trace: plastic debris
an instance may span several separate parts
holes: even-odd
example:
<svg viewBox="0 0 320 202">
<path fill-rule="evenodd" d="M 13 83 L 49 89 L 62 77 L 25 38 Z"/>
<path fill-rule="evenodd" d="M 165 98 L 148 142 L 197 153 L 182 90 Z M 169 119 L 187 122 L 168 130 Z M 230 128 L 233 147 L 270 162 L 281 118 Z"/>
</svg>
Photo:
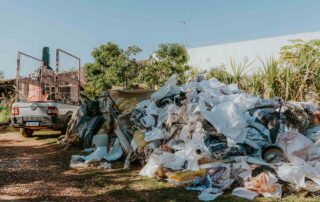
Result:
<svg viewBox="0 0 320 202">
<path fill-rule="evenodd" d="M 302 189 L 311 192 L 320 191 L 320 113 L 316 104 L 303 102 L 287 102 L 278 97 L 265 99 L 242 92 L 236 84 L 226 85 L 213 78 L 208 81 L 202 78 L 195 81 L 191 81 L 179 86 L 174 75 L 159 90 L 152 94 L 150 99 L 137 103 L 134 98 L 113 100 L 106 91 L 99 99 L 100 111 L 96 109 L 96 102 L 79 107 L 76 133 L 86 144 L 90 142 L 97 147 L 89 156 L 72 156 L 70 167 L 87 166 L 89 162 L 102 161 L 105 168 L 111 167 L 108 162 L 119 159 L 125 153 L 124 168 L 128 169 L 131 161 L 139 160 L 143 166 L 138 175 L 164 179 L 175 185 L 187 185 L 187 190 L 199 192 L 198 200 L 209 201 L 214 200 L 235 184 L 239 186 L 232 191 L 232 195 L 252 200 L 257 196 L 280 198 L 282 194 L 282 185 L 289 187 L 294 191 Z M 113 143 L 113 148 L 109 149 L 109 142 Z"/>
<path fill-rule="evenodd" d="M 246 136 L 241 134 L 241 130 L 245 128 L 248 125 L 246 116 L 239 106 L 234 103 L 230 102 L 226 102 L 216 106 L 210 111 L 202 111 L 204 118 L 208 121 L 215 127 L 217 131 L 223 134 L 227 137 L 230 138 L 238 143 L 243 143 L 246 137 Z"/>
<path fill-rule="evenodd" d="M 247 189 L 243 187 L 237 187 L 239 188 L 235 188 L 232 192 L 232 195 L 236 196 L 250 200 L 252 200 L 259 195 L 259 194 L 253 191 Z"/>
<path fill-rule="evenodd" d="M 216 193 L 216 194 L 208 192 L 209 191 L 202 191 L 204 192 L 200 192 L 202 193 L 198 196 L 199 200 L 206 201 L 211 201 L 215 199 L 222 194 L 224 193 Z"/>
<path fill-rule="evenodd" d="M 262 173 L 257 176 L 253 178 L 249 181 L 244 183 L 244 186 L 249 190 L 256 192 L 265 196 L 281 197 L 281 193 L 282 193 L 280 185 L 276 183 L 278 180 L 273 174 L 269 173 Z"/>
<path fill-rule="evenodd" d="M 92 162 L 99 162 L 103 160 L 108 161 L 114 161 L 119 159 L 123 155 L 123 151 L 122 150 L 118 139 L 116 139 L 114 143 L 110 152 L 108 152 L 108 143 L 109 143 L 107 135 L 95 135 L 93 142 L 96 147 L 97 146 L 94 151 L 88 155 L 87 156 L 77 155 L 73 155 L 71 156 L 71 160 L 70 167 L 87 167 L 87 164 L 89 164 Z M 102 167 L 108 167 L 107 163 Z M 111 168 L 111 163 L 110 166 Z M 102 166 L 101 164 L 100 167 Z"/>
<path fill-rule="evenodd" d="M 165 178 L 170 182 L 177 185 L 188 184 L 187 190 L 200 191 L 199 199 L 205 201 L 214 200 L 235 182 L 241 186 L 233 190 L 231 194 L 251 200 L 258 196 L 279 198 L 282 194 L 282 183 L 288 183 L 296 189 L 301 188 L 308 190 L 306 184 L 310 185 L 309 190 L 316 191 L 320 186 L 320 164 L 315 162 L 320 159 L 320 151 L 315 143 L 319 142 L 320 127 L 314 126 L 317 115 L 317 106 L 312 103 L 284 102 L 281 98 L 262 99 L 256 96 L 241 92 L 236 85 L 226 85 L 215 79 L 194 81 L 178 86 L 175 77 L 171 77 L 165 85 L 152 95 L 151 99 L 138 103 L 131 117 L 134 126 L 139 132 L 131 143 L 135 156 L 145 164 L 139 174 L 144 176 Z"/>
<path fill-rule="evenodd" d="M 109 142 L 109 136 L 106 134 L 98 134 L 94 136 L 92 141 L 92 145 L 96 147 L 107 147 Z"/>
<path fill-rule="evenodd" d="M 111 163 L 107 162 L 101 162 L 99 167 L 102 168 L 107 169 L 111 169 L 112 166 Z"/>
<path fill-rule="evenodd" d="M 194 178 L 199 177 L 199 178 L 205 176 L 206 174 L 206 173 L 205 169 L 200 169 L 197 171 L 193 171 L 189 170 L 179 171 L 172 174 L 168 176 L 168 181 L 174 184 L 178 184 L 182 183 L 191 182 Z"/>
</svg>

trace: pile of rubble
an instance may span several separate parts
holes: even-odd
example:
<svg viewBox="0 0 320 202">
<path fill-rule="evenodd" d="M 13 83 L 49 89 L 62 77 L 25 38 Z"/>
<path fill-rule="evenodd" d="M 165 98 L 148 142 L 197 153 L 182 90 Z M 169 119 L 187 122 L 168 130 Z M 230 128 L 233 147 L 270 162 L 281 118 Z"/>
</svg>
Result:
<svg viewBox="0 0 320 202">
<path fill-rule="evenodd" d="M 143 176 L 155 177 L 176 185 L 184 185 L 189 190 L 200 191 L 199 200 L 213 200 L 228 190 L 232 190 L 233 195 L 249 199 L 259 196 L 270 197 L 280 197 L 284 195 L 282 190 L 289 190 L 290 193 L 301 190 L 306 190 L 312 193 L 320 191 L 320 124 L 316 104 L 308 103 L 286 102 L 279 98 L 265 99 L 242 92 L 234 84 L 226 85 L 215 79 L 192 81 L 180 86 L 176 85 L 176 76 L 172 76 L 165 85 L 152 95 L 150 99 L 136 104 L 134 100 L 128 100 L 123 104 L 124 100 L 107 99 L 102 95 L 99 103 L 100 113 L 94 114 L 96 127 L 90 127 L 89 120 L 81 122 L 81 115 L 77 122 L 76 134 L 88 144 L 92 142 L 96 149 L 89 156 L 73 156 L 71 163 L 75 167 L 87 162 L 104 160 L 102 167 L 111 167 L 110 161 L 118 160 L 122 155 L 126 156 L 125 168 L 128 168 L 129 162 L 139 160 L 143 166 L 139 174 Z"/>
</svg>

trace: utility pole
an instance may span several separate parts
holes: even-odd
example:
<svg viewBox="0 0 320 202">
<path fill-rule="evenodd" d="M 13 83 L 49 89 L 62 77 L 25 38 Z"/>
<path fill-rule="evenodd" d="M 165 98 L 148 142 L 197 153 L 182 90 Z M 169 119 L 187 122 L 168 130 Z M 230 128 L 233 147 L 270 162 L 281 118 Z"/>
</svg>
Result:
<svg viewBox="0 0 320 202">
<path fill-rule="evenodd" d="M 188 47 L 187 34 L 187 25 L 186 21 L 181 20 L 180 23 L 184 24 L 185 38 L 185 45 L 187 49 Z"/>
</svg>

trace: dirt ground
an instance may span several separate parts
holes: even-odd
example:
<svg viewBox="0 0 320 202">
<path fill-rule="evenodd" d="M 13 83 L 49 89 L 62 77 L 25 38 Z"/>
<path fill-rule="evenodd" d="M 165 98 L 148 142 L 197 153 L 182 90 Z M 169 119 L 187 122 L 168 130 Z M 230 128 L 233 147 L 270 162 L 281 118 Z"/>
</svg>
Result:
<svg viewBox="0 0 320 202">
<path fill-rule="evenodd" d="M 60 134 L 36 133 L 33 138 L 25 138 L 16 132 L 0 133 L 0 200 L 3 201 L 105 201 L 197 201 L 197 192 L 186 191 L 183 187 L 175 187 L 165 182 L 160 182 L 154 179 L 143 178 L 138 175 L 140 167 L 136 166 L 129 170 L 121 169 L 123 162 L 113 163 L 113 169 L 109 170 L 99 169 L 70 169 L 69 164 L 71 155 L 80 152 L 80 148 L 75 148 L 66 150 L 60 145 L 56 143 L 56 139 Z M 224 194 L 215 201 L 246 201 L 246 200 L 234 197 L 229 194 Z M 289 196 L 283 201 L 320 201 L 319 198 L 310 198 L 304 199 L 293 196 Z M 266 198 L 258 198 L 257 201 L 266 201 Z M 277 200 L 267 199 L 270 201 L 279 201 Z"/>
<path fill-rule="evenodd" d="M 196 193 L 190 193 L 181 188 L 171 187 L 166 183 L 150 179 L 144 179 L 138 176 L 139 169 L 135 168 L 129 171 L 118 169 L 105 170 L 103 169 L 70 169 L 69 164 L 71 155 L 80 152 L 80 149 L 70 149 L 66 150 L 55 142 L 58 135 L 36 133 L 33 138 L 24 138 L 17 132 L 9 132 L 0 134 L 0 200 L 53 201 L 151 201 L 169 201 L 171 195 L 173 200 L 180 196 L 183 200 L 187 198 L 192 198 L 196 199 Z M 122 162 L 113 164 L 113 167 L 122 167 Z"/>
</svg>

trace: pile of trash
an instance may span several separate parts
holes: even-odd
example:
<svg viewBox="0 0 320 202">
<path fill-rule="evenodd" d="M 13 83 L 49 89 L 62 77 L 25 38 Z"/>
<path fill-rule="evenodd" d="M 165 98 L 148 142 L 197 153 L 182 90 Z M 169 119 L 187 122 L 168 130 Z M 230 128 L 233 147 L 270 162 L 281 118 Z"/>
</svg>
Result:
<svg viewBox="0 0 320 202">
<path fill-rule="evenodd" d="M 242 92 L 235 84 L 226 85 L 215 79 L 192 81 L 181 86 L 177 86 L 176 77 L 172 76 L 165 85 L 152 95 L 151 99 L 143 101 L 137 104 L 132 113 L 131 120 L 136 128 L 131 143 L 132 154 L 144 165 L 139 175 L 164 179 L 173 184 L 186 186 L 188 190 L 199 191 L 199 199 L 205 201 L 214 199 L 228 190 L 232 191 L 232 195 L 252 200 L 258 196 L 281 198 L 284 190 L 292 192 L 306 190 L 312 193 L 320 191 L 320 131 L 318 105 L 311 103 L 287 102 L 279 98 L 265 99 Z"/>
<path fill-rule="evenodd" d="M 80 106 L 76 115 L 71 120 L 69 124 L 70 128 L 69 130 L 71 135 L 65 136 L 64 141 L 70 140 L 74 142 L 80 142 L 85 149 L 84 152 L 89 153 L 88 155 L 73 155 L 71 158 L 70 167 L 75 168 L 101 167 L 109 170 L 112 166 L 110 162 L 118 160 L 125 155 L 128 156 L 126 162 L 125 167 L 128 168 L 130 161 L 129 161 L 131 150 L 130 143 L 132 139 L 132 131 L 133 127 L 130 121 L 131 113 L 137 102 L 135 98 L 127 99 L 120 98 L 115 100 L 106 92 L 102 92 L 100 96 L 99 100 L 86 103 Z"/>
<path fill-rule="evenodd" d="M 225 192 L 231 191 L 233 195 L 251 200 L 258 196 L 281 198 L 287 194 L 304 190 L 310 193 L 317 193 L 320 189 L 320 113 L 315 103 L 288 102 L 277 97 L 269 99 L 265 99 L 240 91 L 236 84 L 227 85 L 215 79 L 192 81 L 180 86 L 176 83 L 176 77 L 172 76 L 159 90 L 152 94 L 150 99 L 138 103 L 135 98 L 124 98 L 113 99 L 107 91 L 101 93 L 99 100 L 90 102 L 80 106 L 78 113 L 73 115 L 68 132 L 65 140 L 72 139 L 80 140 L 88 155 L 72 155 L 70 166 L 75 168 L 93 166 L 110 169 L 113 161 L 124 160 L 124 168 L 129 168 L 130 162 L 139 161 L 143 166 L 139 174 L 145 176 L 161 179 L 178 186 L 185 186 L 187 190 L 200 192 L 198 198 L 205 201 L 213 200 Z"/>
</svg>

